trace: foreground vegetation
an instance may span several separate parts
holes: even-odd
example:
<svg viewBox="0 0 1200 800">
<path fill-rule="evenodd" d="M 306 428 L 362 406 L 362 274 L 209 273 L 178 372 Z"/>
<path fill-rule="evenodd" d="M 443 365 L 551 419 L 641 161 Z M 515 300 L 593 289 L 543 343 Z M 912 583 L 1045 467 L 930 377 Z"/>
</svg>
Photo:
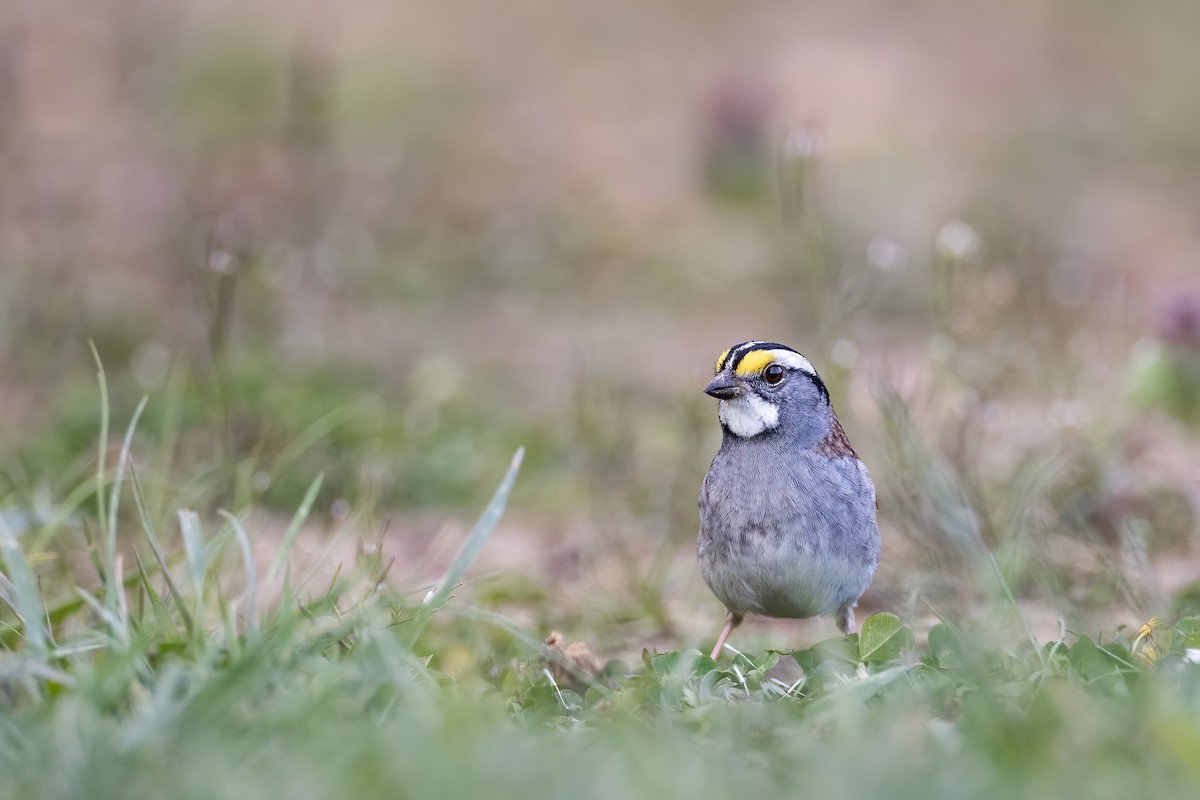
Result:
<svg viewBox="0 0 1200 800">
<path fill-rule="evenodd" d="M 698 651 L 644 652 L 640 664 L 600 663 L 585 645 L 556 634 L 547 639 L 487 609 L 456 601 L 452 593 L 495 527 L 517 476 L 521 453 L 441 582 L 422 599 L 387 588 L 378 565 L 347 571 L 319 590 L 289 568 L 289 549 L 321 481 L 313 482 L 273 564 L 256 565 L 242 519 L 221 511 L 210 533 L 197 513 L 179 510 L 176 537 L 157 532 L 130 456 L 131 424 L 111 474 L 103 458 L 95 481 L 98 528 L 83 552 L 97 579 L 92 589 L 39 575 L 48 528 L 19 532 L 2 522 L 4 653 L 0 659 L 0 797 L 251 797 L 422 796 L 725 797 L 782 793 L 829 797 L 1190 796 L 1200 772 L 1200 617 L 1160 622 L 1096 639 L 1064 630 L 1056 640 L 995 642 L 1005 626 L 947 616 L 918 640 L 896 615 L 880 612 L 863 621 L 861 633 L 794 652 L 730 653 L 716 663 Z M 1022 620 L 997 564 L 991 561 L 1007 614 Z M 118 519 L 137 520 L 136 542 L 120 541 Z M 263 606 L 264 585 L 280 587 Z"/>
</svg>

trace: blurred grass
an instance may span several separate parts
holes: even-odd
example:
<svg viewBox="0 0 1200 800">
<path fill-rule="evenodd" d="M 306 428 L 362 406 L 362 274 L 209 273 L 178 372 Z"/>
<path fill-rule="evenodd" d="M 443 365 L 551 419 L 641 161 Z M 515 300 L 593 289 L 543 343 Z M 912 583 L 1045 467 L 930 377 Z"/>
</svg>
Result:
<svg viewBox="0 0 1200 800">
<path fill-rule="evenodd" d="M 480 456 L 502 453 L 527 440 L 539 445 L 535 466 L 549 464 L 556 456 L 544 433 L 518 425 L 498 425 L 487 411 L 459 398 L 414 398 L 407 412 L 391 407 L 384 394 L 386 377 L 344 364 L 317 365 L 281 384 L 267 362 L 251 358 L 231 367 L 218 387 L 193 370 L 177 369 L 139 428 L 138 439 L 147 453 L 158 453 L 163 462 L 151 464 L 157 481 L 179 484 L 187 480 L 180 472 L 195 476 L 211 474 L 210 502 L 233 498 L 284 510 L 295 507 L 313 475 L 321 472 L 328 476 L 321 494 L 322 507 L 339 498 L 395 506 L 427 503 L 458 505 L 480 499 Z M 67 490 L 79 476 L 78 458 L 96 439 L 95 394 L 81 383 L 64 390 L 45 427 L 14 454 L 9 476 L 59 476 L 54 489 Z M 114 388 L 114 412 L 123 419 L 132 409 L 138 387 L 126 376 Z"/>
<path fill-rule="evenodd" d="M 6 525 L 1 527 L 6 625 L 20 636 L 0 654 L 4 713 L 0 736 L 4 797 L 268 796 L 283 791 L 302 797 L 384 792 L 485 793 L 501 796 L 726 796 L 735 791 L 778 792 L 794 789 L 797 774 L 825 797 L 857 797 L 885 792 L 898 797 L 1124 795 L 1137 789 L 1180 794 L 1193 784 L 1200 745 L 1200 619 L 1151 620 L 1139 631 L 1095 641 L 1083 635 L 1005 644 L 1002 624 L 948 616 L 918 641 L 898 617 L 884 612 L 865 619 L 860 633 L 792 653 L 742 654 L 715 663 L 695 650 L 643 653 L 641 664 L 600 663 L 583 645 L 543 644 L 523 626 L 449 595 L 496 526 L 520 456 L 432 601 L 417 605 L 381 585 L 372 569 L 342 572 L 329 587 L 293 594 L 291 577 L 265 608 L 254 605 L 255 569 L 248 546 L 239 568 L 221 556 L 235 538 L 247 542 L 239 517 L 226 514 L 223 528 L 209 535 L 199 515 L 180 510 L 184 560 L 173 567 L 162 560 L 119 589 L 123 556 L 96 543 L 89 554 L 109 582 L 99 598 L 65 581 L 36 581 L 21 539 Z M 73 593 L 88 599 L 70 615 L 44 619 L 40 610 Z M 161 547 L 145 516 L 136 549 Z M 117 477 L 111 498 L 138 497 L 137 486 Z M 229 589 L 231 570 L 245 572 L 244 589 Z M 100 534 L 110 542 L 117 531 L 101 515 Z"/>
</svg>

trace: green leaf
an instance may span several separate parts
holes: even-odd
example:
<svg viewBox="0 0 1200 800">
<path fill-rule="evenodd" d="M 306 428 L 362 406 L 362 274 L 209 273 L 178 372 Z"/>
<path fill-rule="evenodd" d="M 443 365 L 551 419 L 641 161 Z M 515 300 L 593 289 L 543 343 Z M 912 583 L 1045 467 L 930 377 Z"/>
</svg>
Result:
<svg viewBox="0 0 1200 800">
<path fill-rule="evenodd" d="M 597 684 L 593 684 L 586 689 L 584 696 L 584 702 L 587 707 L 593 706 L 597 703 L 611 696 L 613 692 L 608 687 Z"/>
<path fill-rule="evenodd" d="M 558 693 L 558 698 L 564 710 L 571 713 L 579 712 L 585 708 L 585 704 L 583 698 L 577 693 L 570 689 L 561 689 Z"/>
<path fill-rule="evenodd" d="M 853 634 L 847 637 L 839 637 L 821 642 L 806 650 L 794 652 L 792 657 L 807 674 L 817 673 L 822 667 L 835 671 L 841 668 L 854 668 L 859 662 L 858 634 Z"/>
<path fill-rule="evenodd" d="M 1100 650 L 1106 654 L 1120 666 L 1124 668 L 1127 673 L 1135 673 L 1139 671 L 1135 663 L 1135 658 L 1126 646 L 1118 642 L 1113 642 L 1108 644 L 1100 646 Z"/>
<path fill-rule="evenodd" d="M 1120 673 L 1119 664 L 1094 644 L 1090 638 L 1080 638 L 1067 652 L 1067 659 L 1076 672 L 1086 681 L 1094 681 L 1098 679 Z"/>
<path fill-rule="evenodd" d="M 914 639 L 912 632 L 906 628 L 898 617 L 888 612 L 881 612 L 873 615 L 864 622 L 858 641 L 860 659 L 863 663 L 883 664 L 897 659 L 903 649 L 913 647 Z"/>
<path fill-rule="evenodd" d="M 654 676 L 660 679 L 667 677 L 674 673 L 682 658 L 682 653 L 675 651 L 663 653 L 656 653 L 650 656 L 647 664 Z"/>
<path fill-rule="evenodd" d="M 922 696 L 939 703 L 944 702 L 956 688 L 955 681 L 947 675 L 936 668 L 923 664 L 917 664 L 907 674 L 910 685 Z"/>
<path fill-rule="evenodd" d="M 934 660 L 939 668 L 953 672 L 963 667 L 966 661 L 964 644 L 952 628 L 943 623 L 939 623 L 931 628 L 928 635 L 928 646 L 929 654 Z"/>
<path fill-rule="evenodd" d="M 1176 630 L 1180 634 L 1177 638 L 1177 651 L 1182 652 L 1188 649 L 1200 648 L 1200 617 L 1193 616 L 1180 619 L 1175 626 Z"/>
<path fill-rule="evenodd" d="M 691 674 L 694 676 L 703 676 L 715 670 L 717 666 L 715 661 L 705 654 L 695 651 L 695 655 L 690 664 Z"/>
<path fill-rule="evenodd" d="M 750 660 L 755 664 L 755 671 L 762 673 L 766 673 L 775 667 L 778 662 L 781 655 L 779 651 L 768 650 L 759 658 Z"/>
</svg>

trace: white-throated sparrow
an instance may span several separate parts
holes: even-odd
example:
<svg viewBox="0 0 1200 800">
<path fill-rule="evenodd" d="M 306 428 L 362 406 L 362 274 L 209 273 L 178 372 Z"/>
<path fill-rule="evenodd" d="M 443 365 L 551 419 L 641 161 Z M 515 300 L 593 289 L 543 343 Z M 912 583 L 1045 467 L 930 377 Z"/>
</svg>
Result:
<svg viewBox="0 0 1200 800">
<path fill-rule="evenodd" d="M 795 619 L 834 613 L 843 635 L 855 631 L 853 609 L 873 578 L 880 555 L 875 490 L 867 469 L 850 445 L 830 403 L 828 390 L 810 362 L 795 350 L 777 343 L 748 341 L 726 350 L 717 360 L 714 379 L 703 390 L 717 399 L 724 438 L 701 487 L 698 556 L 703 579 L 728 609 L 727 622 L 711 655 L 715 660 L 732 630 L 749 614 Z"/>
</svg>

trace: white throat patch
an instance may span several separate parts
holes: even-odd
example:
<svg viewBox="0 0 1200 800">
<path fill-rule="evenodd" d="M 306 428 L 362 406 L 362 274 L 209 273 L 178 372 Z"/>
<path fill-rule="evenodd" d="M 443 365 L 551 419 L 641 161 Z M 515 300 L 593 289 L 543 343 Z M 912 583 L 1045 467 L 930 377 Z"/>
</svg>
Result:
<svg viewBox="0 0 1200 800">
<path fill-rule="evenodd" d="M 752 392 L 732 400 L 719 400 L 719 419 L 728 429 L 741 438 L 750 438 L 777 426 L 779 419 L 779 413 L 777 407 Z"/>
</svg>

